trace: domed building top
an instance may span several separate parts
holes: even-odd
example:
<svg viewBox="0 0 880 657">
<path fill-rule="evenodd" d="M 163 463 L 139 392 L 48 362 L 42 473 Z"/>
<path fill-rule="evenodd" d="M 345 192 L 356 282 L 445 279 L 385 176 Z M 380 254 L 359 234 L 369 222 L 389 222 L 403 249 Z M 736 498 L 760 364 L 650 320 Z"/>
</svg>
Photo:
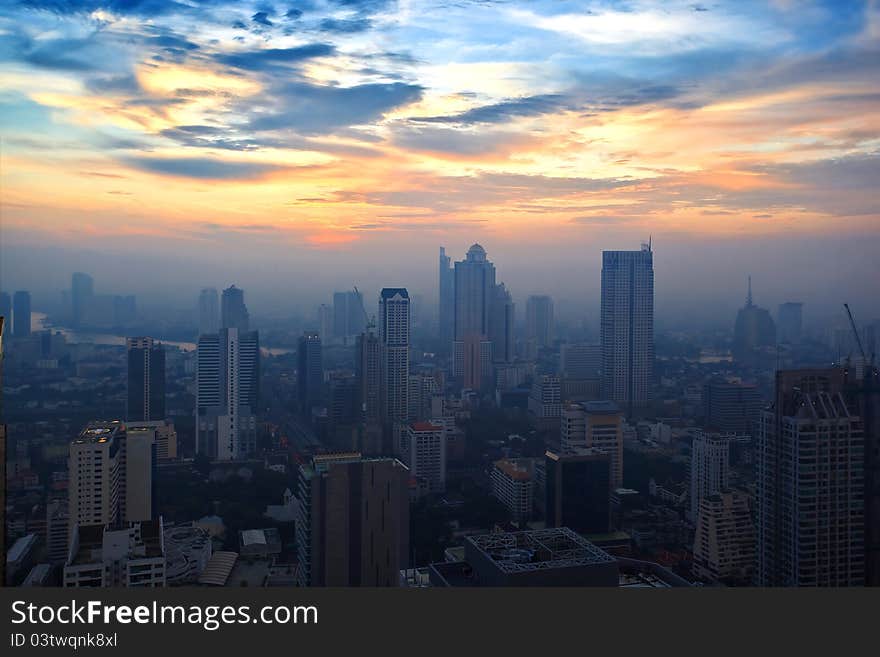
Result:
<svg viewBox="0 0 880 657">
<path fill-rule="evenodd" d="M 474 261 L 486 261 L 486 250 L 478 243 L 473 244 L 467 252 L 467 260 Z"/>
</svg>

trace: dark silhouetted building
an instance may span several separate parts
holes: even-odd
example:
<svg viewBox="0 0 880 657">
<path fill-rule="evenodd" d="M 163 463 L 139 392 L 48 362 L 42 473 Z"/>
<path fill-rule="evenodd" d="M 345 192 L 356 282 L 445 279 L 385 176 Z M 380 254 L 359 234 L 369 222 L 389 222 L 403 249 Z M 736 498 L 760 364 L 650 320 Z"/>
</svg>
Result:
<svg viewBox="0 0 880 657">
<path fill-rule="evenodd" d="M 297 353 L 298 370 L 297 374 L 298 396 L 301 412 L 307 416 L 311 414 L 312 408 L 322 406 L 324 402 L 323 390 L 324 386 L 323 357 L 321 336 L 317 333 L 307 331 L 299 338 Z"/>
<path fill-rule="evenodd" d="M 485 249 L 478 243 L 470 247 L 464 260 L 455 263 L 454 274 L 455 303 L 454 308 L 453 376 L 466 388 L 479 389 L 491 382 L 492 366 L 492 345 L 489 335 L 490 313 L 495 290 L 495 267 L 487 258 Z"/>
<path fill-rule="evenodd" d="M 489 336 L 493 346 L 492 351 L 493 362 L 501 364 L 512 363 L 515 359 L 515 306 L 510 293 L 502 282 L 495 286 L 490 312 Z"/>
<path fill-rule="evenodd" d="M 379 306 L 379 338 L 381 343 L 382 357 L 381 361 L 383 401 L 382 405 L 386 422 L 390 424 L 405 422 L 408 418 L 410 316 L 409 294 L 405 288 L 383 288 L 380 295 Z"/>
<path fill-rule="evenodd" d="M 245 332 L 249 330 L 249 314 L 244 299 L 244 291 L 234 285 L 223 290 L 221 302 L 221 328 L 227 329 L 232 328 L 236 329 L 240 332 Z"/>
<path fill-rule="evenodd" d="M 201 290 L 199 297 L 199 335 L 206 334 L 215 333 L 220 329 L 219 320 L 218 294 L 216 288 L 205 288 Z"/>
<path fill-rule="evenodd" d="M 734 329 L 734 336 L 733 355 L 739 360 L 747 360 L 754 355 L 756 351 L 763 348 L 774 347 L 776 343 L 776 327 L 769 311 L 754 304 L 752 294 L 751 277 L 749 277 L 748 289 L 746 305 L 738 311 Z"/>
<path fill-rule="evenodd" d="M 449 348 L 453 340 L 455 317 L 455 275 L 451 263 L 451 258 L 447 255 L 444 247 L 440 247 L 439 262 L 439 272 L 438 281 L 439 285 L 438 296 L 438 323 L 441 342 L 445 349 Z"/>
<path fill-rule="evenodd" d="M 298 564 L 297 580 L 298 586 L 399 586 L 399 571 L 407 567 L 409 546 L 409 471 L 403 463 L 393 458 L 366 459 L 358 453 L 317 456 L 300 467 L 298 489 L 299 509 L 296 523 Z"/>
<path fill-rule="evenodd" d="M 73 321 L 75 327 L 81 326 L 86 320 L 90 305 L 94 297 L 94 283 L 93 279 L 90 275 L 80 272 L 76 272 L 72 274 L 71 285 L 71 298 Z"/>
<path fill-rule="evenodd" d="M 341 292 L 335 292 L 333 296 L 333 337 L 348 345 L 352 339 L 364 331 L 366 322 L 366 317 L 361 292 L 354 290 Z M 322 336 L 327 338 L 330 336 Z"/>
<path fill-rule="evenodd" d="M 704 385 L 703 394 L 703 399 L 705 422 L 706 427 L 723 432 L 748 433 L 753 433 L 764 403 L 755 385 L 723 381 L 711 381 Z"/>
<path fill-rule="evenodd" d="M 796 302 L 787 302 L 779 305 L 778 310 L 778 322 L 779 342 L 783 343 L 796 344 L 800 342 L 802 334 L 802 310 L 803 304 Z"/>
<path fill-rule="evenodd" d="M 165 420 L 165 352 L 161 344 L 155 344 L 151 337 L 134 337 L 127 339 L 127 358 L 128 362 L 127 383 L 127 407 L 126 416 L 127 422 Z"/>
<path fill-rule="evenodd" d="M 552 297 L 545 295 L 534 295 L 528 297 L 526 305 L 526 340 L 537 348 L 544 348 L 552 346 L 554 333 L 554 314 Z"/>
<path fill-rule="evenodd" d="M 611 527 L 610 498 L 611 458 L 608 453 L 592 449 L 576 449 L 561 453 L 547 451 L 545 455 L 545 519 L 548 527 L 567 527 L 579 533 L 598 534 L 609 532 Z"/>
<path fill-rule="evenodd" d="M 29 292 L 25 291 L 15 291 L 13 298 L 13 319 L 12 328 L 14 337 L 19 338 L 26 337 L 31 334 L 31 297 Z"/>
</svg>

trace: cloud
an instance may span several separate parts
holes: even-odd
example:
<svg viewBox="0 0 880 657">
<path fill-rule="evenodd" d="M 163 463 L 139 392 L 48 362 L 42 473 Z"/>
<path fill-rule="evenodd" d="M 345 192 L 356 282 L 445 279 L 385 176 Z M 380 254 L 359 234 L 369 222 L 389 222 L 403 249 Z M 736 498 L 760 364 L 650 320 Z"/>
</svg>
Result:
<svg viewBox="0 0 880 657">
<path fill-rule="evenodd" d="M 260 24 L 264 26 L 271 27 L 275 24 L 270 20 L 269 15 L 266 11 L 260 11 L 253 14 L 251 18 L 253 22 Z"/>
<path fill-rule="evenodd" d="M 403 83 L 374 83 L 342 87 L 312 84 L 304 82 L 292 82 L 275 87 L 265 101 L 273 103 L 273 109 L 265 113 L 253 113 L 247 127 L 255 131 L 288 130 L 302 135 L 326 134 L 340 128 L 371 123 L 388 111 L 419 100 L 424 90 L 421 86 Z"/>
<path fill-rule="evenodd" d="M 181 158 L 168 158 L 137 156 L 130 156 L 123 159 L 124 163 L 132 167 L 153 173 L 178 177 L 199 179 L 220 180 L 250 179 L 262 177 L 268 174 L 280 171 L 286 168 L 278 165 L 262 163 L 231 162 L 213 158 L 201 158 L 197 157 Z"/>
<path fill-rule="evenodd" d="M 373 22 L 366 18 L 350 19 L 331 19 L 325 19 L 320 22 L 320 29 L 325 32 L 333 32 L 343 34 L 348 34 L 364 32 L 370 29 Z"/>
<path fill-rule="evenodd" d="M 335 48 L 332 44 L 320 43 L 315 43 L 287 48 L 269 48 L 219 54 L 214 57 L 218 62 L 232 67 L 254 71 L 261 71 L 300 63 L 307 60 L 331 55 L 335 53 Z"/>
</svg>

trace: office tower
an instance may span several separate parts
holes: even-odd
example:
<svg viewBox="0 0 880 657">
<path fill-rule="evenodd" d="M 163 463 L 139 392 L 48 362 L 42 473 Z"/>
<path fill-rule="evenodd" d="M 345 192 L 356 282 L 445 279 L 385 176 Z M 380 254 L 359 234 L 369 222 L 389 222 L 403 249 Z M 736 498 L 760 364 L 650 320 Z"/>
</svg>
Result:
<svg viewBox="0 0 880 657">
<path fill-rule="evenodd" d="M 12 304 L 11 298 L 7 292 L 0 292 L 0 317 L 4 317 L 8 325 L 11 326 Z"/>
<path fill-rule="evenodd" d="M 757 350 L 776 346 L 776 327 L 769 311 L 754 304 L 752 294 L 751 277 L 749 277 L 746 305 L 738 311 L 734 329 L 734 335 L 733 356 L 739 360 L 752 358 Z"/>
<path fill-rule="evenodd" d="M 216 288 L 205 288 L 201 290 L 199 297 L 199 335 L 215 333 L 219 330 L 220 326 L 219 319 L 218 294 Z"/>
<path fill-rule="evenodd" d="M 426 373 L 419 373 L 409 375 L 408 408 L 408 418 L 411 420 L 422 420 L 429 419 L 432 415 L 431 403 L 435 396 L 441 391 L 434 375 Z"/>
<path fill-rule="evenodd" d="M 479 389 L 491 382 L 492 345 L 489 336 L 490 311 L 495 290 L 495 267 L 487 258 L 486 253 L 481 245 L 475 244 L 468 250 L 465 260 L 456 262 L 454 270 L 454 317 L 453 376 L 460 380 L 464 388 Z"/>
<path fill-rule="evenodd" d="M 602 370 L 602 396 L 623 405 L 628 415 L 632 414 L 634 408 L 645 405 L 650 399 L 654 353 L 653 316 L 653 296 L 654 278 L 652 245 L 647 244 L 639 251 L 603 251 L 601 318 Z"/>
<path fill-rule="evenodd" d="M 451 264 L 451 257 L 446 255 L 445 247 L 440 247 L 439 263 L 438 323 L 441 343 L 446 349 L 451 344 L 454 338 L 455 308 L 455 274 Z"/>
<path fill-rule="evenodd" d="M 755 529 L 749 508 L 747 496 L 739 491 L 707 495 L 701 500 L 697 516 L 693 553 L 693 575 L 701 579 L 712 583 L 748 585 L 753 579 L 755 562 Z"/>
<path fill-rule="evenodd" d="M 777 318 L 778 326 L 779 342 L 783 343 L 796 344 L 800 342 L 802 331 L 802 310 L 803 304 L 798 302 L 787 302 L 779 305 Z"/>
<path fill-rule="evenodd" d="M 121 521 L 120 478 L 124 472 L 122 457 L 124 427 L 119 423 L 93 423 L 88 425 L 70 445 L 69 454 L 69 520 L 71 533 L 77 525 L 115 525 Z"/>
<path fill-rule="evenodd" d="M 26 291 L 16 291 L 13 296 L 13 303 L 12 332 L 15 338 L 28 337 L 31 333 L 31 300 L 30 293 Z"/>
<path fill-rule="evenodd" d="M 61 500 L 53 500 L 46 505 L 46 543 L 47 557 L 50 564 L 56 565 L 65 563 L 68 555 L 68 540 L 70 535 L 69 520 L 69 505 Z"/>
<path fill-rule="evenodd" d="M 753 433 L 758 421 L 764 403 L 755 385 L 723 381 L 711 381 L 705 384 L 703 391 L 703 400 L 706 427 L 722 432 L 737 433 Z"/>
<path fill-rule="evenodd" d="M 144 435 L 149 434 L 155 447 L 157 461 L 166 461 L 176 459 L 178 455 L 177 434 L 174 424 L 167 420 L 156 420 L 154 421 L 129 422 L 126 427 L 128 436 L 134 431 Z"/>
<path fill-rule="evenodd" d="M 533 295 L 528 297 L 526 305 L 526 339 L 539 348 L 545 348 L 553 345 L 554 323 L 553 302 L 551 296 L 541 295 Z"/>
<path fill-rule="evenodd" d="M 408 493 L 409 471 L 399 460 L 390 458 L 369 459 L 355 453 L 316 456 L 299 468 L 298 495 L 299 503 L 296 523 L 298 568 L 297 586 L 398 586 L 400 570 L 407 567 L 409 546 L 409 502 Z"/>
<path fill-rule="evenodd" d="M 548 450 L 545 455 L 545 518 L 547 527 L 565 527 L 579 533 L 606 533 L 610 531 L 611 524 L 610 501 L 610 456 L 597 450 L 580 449 L 565 453 L 558 453 Z"/>
<path fill-rule="evenodd" d="M 523 459 L 503 459 L 495 462 L 490 475 L 492 495 L 502 503 L 509 511 L 513 522 L 526 522 L 531 519 L 534 503 L 534 459 L 521 458 Z"/>
<path fill-rule="evenodd" d="M 512 296 L 503 283 L 496 285 L 490 311 L 489 336 L 493 346 L 492 351 L 493 362 L 501 364 L 509 364 L 515 360 L 514 336 L 515 305 L 512 300 Z"/>
<path fill-rule="evenodd" d="M 320 334 L 307 330 L 298 340 L 297 357 L 298 367 L 297 376 L 298 396 L 301 413 L 309 417 L 313 409 L 324 404 L 324 381 L 322 343 Z"/>
<path fill-rule="evenodd" d="M 382 352 L 382 374 L 383 408 L 386 422 L 390 424 L 404 422 L 408 419 L 410 312 L 408 291 L 404 288 L 383 288 L 380 295 L 379 308 L 379 336 Z"/>
<path fill-rule="evenodd" d="M 234 285 L 223 290 L 221 301 L 221 328 L 226 329 L 236 329 L 240 334 L 249 331 L 249 314 L 244 299 L 244 291 Z"/>
<path fill-rule="evenodd" d="M 701 502 L 707 496 L 724 492 L 728 486 L 730 451 L 730 445 L 729 440 L 716 434 L 702 434 L 694 438 L 691 449 L 690 472 L 690 518 L 692 522 L 696 522 Z"/>
<path fill-rule="evenodd" d="M 857 405 L 849 406 L 845 397 L 847 371 L 841 368 L 777 371 L 774 404 L 761 414 L 757 444 L 758 553 L 756 583 L 763 586 L 859 586 L 865 583 L 865 442 L 863 419 L 857 413 Z"/>
<path fill-rule="evenodd" d="M 559 376 L 554 375 L 539 375 L 534 378 L 528 402 L 528 410 L 540 429 L 547 430 L 557 427 L 562 413 L 561 388 Z"/>
<path fill-rule="evenodd" d="M 316 324 L 317 324 L 319 335 L 327 339 L 333 336 L 333 308 L 327 304 L 320 304 L 317 310 Z"/>
<path fill-rule="evenodd" d="M 156 432 L 154 427 L 132 424 L 126 426 L 124 441 L 124 479 L 120 494 L 124 494 L 125 521 L 130 522 L 146 521 L 152 519 L 155 508 L 155 476 L 157 458 L 156 447 Z"/>
<path fill-rule="evenodd" d="M 152 421 L 165 419 L 165 353 L 161 344 L 155 344 L 151 337 L 133 337 L 127 339 L 127 359 L 128 363 L 127 380 L 127 421 Z"/>
<path fill-rule="evenodd" d="M 592 401 L 590 402 L 566 404 L 562 411 L 560 442 L 563 453 L 580 449 L 594 449 L 608 454 L 610 459 L 610 483 L 612 490 L 623 486 L 623 418 L 620 409 L 613 401 Z"/>
<path fill-rule="evenodd" d="M 367 423 L 380 423 L 382 419 L 382 390 L 381 343 L 371 324 L 357 339 L 356 350 L 355 374 L 357 380 L 359 407 L 362 420 Z"/>
<path fill-rule="evenodd" d="M 90 305 L 94 296 L 94 283 L 93 279 L 90 275 L 80 272 L 76 272 L 72 274 L 71 285 L 71 297 L 73 320 L 74 327 L 80 327 L 86 320 Z"/>
<path fill-rule="evenodd" d="M 576 344 L 566 343 L 561 346 L 560 364 L 562 373 L 565 378 L 580 380 L 599 380 L 602 363 L 602 352 L 601 345 L 595 344 Z"/>
<path fill-rule="evenodd" d="M 114 529 L 98 526 L 81 526 L 74 529 L 69 557 L 63 571 L 63 587 L 68 588 L 95 587 L 103 588 L 164 587 L 166 583 L 166 570 L 167 564 L 163 537 L 164 529 L 162 518 L 149 521 L 131 523 L 126 528 Z"/>
<path fill-rule="evenodd" d="M 200 336 L 197 349 L 196 379 L 196 451 L 213 459 L 228 460 L 244 458 L 256 450 L 257 410 L 260 348 L 258 333 L 254 331 L 241 332 L 234 328 L 223 328 L 217 333 Z"/>
<path fill-rule="evenodd" d="M 446 485 L 447 447 L 445 426 L 438 421 L 416 422 L 408 425 L 401 451 L 412 477 L 426 479 L 430 493 L 445 493 Z"/>
<path fill-rule="evenodd" d="M 366 316 L 363 303 L 363 298 L 360 292 L 355 290 L 340 292 L 335 292 L 333 296 L 333 337 L 348 345 L 350 340 L 365 330 Z"/>
</svg>

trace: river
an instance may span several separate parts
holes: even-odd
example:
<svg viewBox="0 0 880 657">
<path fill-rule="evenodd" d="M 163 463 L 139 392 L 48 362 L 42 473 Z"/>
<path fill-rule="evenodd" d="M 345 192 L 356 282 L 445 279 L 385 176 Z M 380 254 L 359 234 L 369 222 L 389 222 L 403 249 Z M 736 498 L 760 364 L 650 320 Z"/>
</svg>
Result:
<svg viewBox="0 0 880 657">
<path fill-rule="evenodd" d="M 31 317 L 32 331 L 50 330 L 54 333 L 60 333 L 64 335 L 66 340 L 71 343 L 90 343 L 102 345 L 125 346 L 127 336 L 111 334 L 88 332 L 51 324 L 45 313 L 32 312 Z M 162 344 L 179 348 L 185 351 L 194 351 L 198 345 L 193 342 L 187 342 L 167 340 L 160 340 Z M 292 349 L 275 347 L 271 348 L 262 347 L 261 351 L 265 354 L 276 356 L 291 353 Z"/>
</svg>

